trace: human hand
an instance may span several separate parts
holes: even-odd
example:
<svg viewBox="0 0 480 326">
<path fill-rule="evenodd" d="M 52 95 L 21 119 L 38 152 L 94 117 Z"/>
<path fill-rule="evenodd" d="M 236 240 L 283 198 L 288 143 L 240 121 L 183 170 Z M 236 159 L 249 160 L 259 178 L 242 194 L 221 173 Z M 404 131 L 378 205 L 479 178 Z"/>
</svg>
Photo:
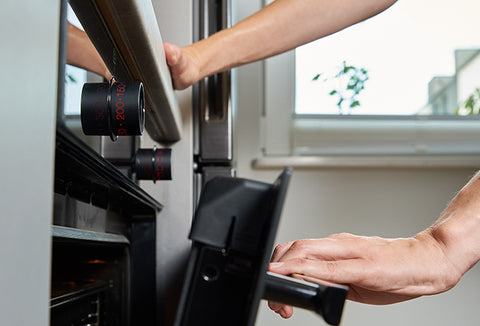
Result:
<svg viewBox="0 0 480 326">
<path fill-rule="evenodd" d="M 195 53 L 192 47 L 181 48 L 175 45 L 168 43 L 164 43 L 164 48 L 167 64 L 169 67 L 174 88 L 180 90 L 187 88 L 196 82 L 200 79 L 199 68 L 197 62 Z"/>
<path fill-rule="evenodd" d="M 439 293 L 448 290 L 458 282 L 462 274 L 447 256 L 441 244 L 433 238 L 429 232 L 425 231 L 412 238 L 391 239 L 357 236 L 349 234 L 337 234 L 321 239 L 299 240 L 281 244 L 276 247 L 269 269 L 272 272 L 291 276 L 313 282 L 322 283 L 328 282 L 346 285 L 350 288 L 347 299 L 354 301 L 371 304 L 388 304 L 408 300 L 423 295 Z M 293 313 L 294 308 L 269 301 L 269 307 L 284 318 L 289 318 Z"/>
</svg>

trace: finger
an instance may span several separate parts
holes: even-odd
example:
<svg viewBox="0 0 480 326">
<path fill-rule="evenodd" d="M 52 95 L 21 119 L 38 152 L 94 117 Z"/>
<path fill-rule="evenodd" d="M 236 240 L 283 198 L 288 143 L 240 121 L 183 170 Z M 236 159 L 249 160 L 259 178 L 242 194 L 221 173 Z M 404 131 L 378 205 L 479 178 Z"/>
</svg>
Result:
<svg viewBox="0 0 480 326">
<path fill-rule="evenodd" d="M 168 64 L 172 79 L 174 88 L 178 90 L 182 90 L 188 87 L 194 83 L 199 80 L 199 76 L 198 65 L 194 59 L 196 57 L 192 55 L 192 50 L 187 47 L 181 48 L 175 45 L 167 43 L 164 43 L 164 47 L 167 64 Z"/>
<path fill-rule="evenodd" d="M 179 53 L 180 48 L 178 46 L 168 43 L 164 43 L 164 50 L 167 63 L 170 66 L 174 66 L 178 63 Z"/>
<path fill-rule="evenodd" d="M 272 301 L 268 301 L 268 306 L 272 311 L 277 312 L 285 305 L 277 302 Z"/>
<path fill-rule="evenodd" d="M 319 284 L 327 286 L 338 285 L 338 283 L 335 283 L 327 281 L 310 276 L 299 274 L 291 274 L 290 276 L 293 278 L 301 280 L 312 283 Z"/>
<path fill-rule="evenodd" d="M 293 307 L 279 303 L 271 301 L 269 301 L 268 304 L 269 308 L 279 315 L 283 318 L 290 318 L 293 314 Z"/>
<path fill-rule="evenodd" d="M 293 243 L 293 241 L 289 241 L 291 242 L 286 242 L 278 245 L 276 246 L 271 259 L 271 262 L 275 262 L 280 260 L 284 254 L 288 251 Z"/>
<path fill-rule="evenodd" d="M 339 239 L 335 238 L 324 238 L 322 239 L 310 239 L 298 240 L 290 244 L 288 250 L 284 251 L 281 257 L 276 261 L 285 261 L 295 259 L 333 260 L 352 259 L 360 257 L 362 252 L 362 243 L 350 238 Z"/>
<path fill-rule="evenodd" d="M 282 307 L 282 308 L 279 312 L 279 313 L 281 317 L 286 319 L 290 318 L 293 314 L 293 307 L 291 306 L 286 305 Z"/>
<path fill-rule="evenodd" d="M 271 263 L 269 267 L 270 271 L 284 275 L 299 274 L 308 277 L 314 278 L 328 282 L 338 283 L 342 284 L 357 283 L 362 280 L 366 282 L 373 277 L 371 275 L 371 268 L 367 268 L 365 261 L 358 259 L 352 259 L 336 261 L 329 261 L 302 259 L 294 259 L 286 261 Z"/>
</svg>

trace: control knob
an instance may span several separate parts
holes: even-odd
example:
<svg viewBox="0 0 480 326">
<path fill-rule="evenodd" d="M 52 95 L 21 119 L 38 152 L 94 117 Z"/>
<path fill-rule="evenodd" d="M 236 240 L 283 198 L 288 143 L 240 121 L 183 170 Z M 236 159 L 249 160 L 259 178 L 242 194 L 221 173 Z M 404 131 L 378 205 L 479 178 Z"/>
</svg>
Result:
<svg viewBox="0 0 480 326">
<path fill-rule="evenodd" d="M 109 135 L 113 142 L 119 136 L 143 135 L 145 120 L 145 101 L 144 88 L 142 82 L 120 82 L 111 80 L 110 83 L 87 83 L 83 85 L 81 100 L 81 121 L 84 134 L 89 135 Z"/>
</svg>

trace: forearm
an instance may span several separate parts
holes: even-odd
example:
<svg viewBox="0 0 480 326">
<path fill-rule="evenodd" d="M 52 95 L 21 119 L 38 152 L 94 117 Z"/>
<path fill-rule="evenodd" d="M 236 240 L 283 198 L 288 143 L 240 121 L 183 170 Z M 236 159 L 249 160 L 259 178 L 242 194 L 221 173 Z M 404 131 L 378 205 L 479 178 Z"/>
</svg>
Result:
<svg viewBox="0 0 480 326">
<path fill-rule="evenodd" d="M 335 234 L 323 239 L 315 239 L 299 240 L 278 245 L 275 250 L 268 270 L 288 276 L 294 274 L 312 281 L 324 281 L 345 284 L 350 287 L 349 299 L 370 304 L 387 304 L 401 301 L 424 295 L 429 295 L 444 292 L 455 286 L 464 274 L 480 260 L 480 171 L 462 188 L 436 222 L 429 228 L 410 238 L 387 239 L 376 237 L 365 237 L 348 234 Z M 290 317 L 292 310 L 281 305 L 272 304 L 271 308 L 285 317 Z"/>
<path fill-rule="evenodd" d="M 480 260 L 480 173 L 477 173 L 458 193 L 442 214 L 438 221 L 425 231 L 420 233 L 432 236 L 442 248 L 448 258 L 457 269 L 461 276 Z"/>
<path fill-rule="evenodd" d="M 391 6 L 396 0 L 334 0 L 277 0 L 258 12 L 228 29 L 221 31 L 210 37 L 187 47 L 196 58 L 201 76 L 207 76 L 220 71 L 275 55 L 292 49 L 298 46 L 336 32 L 349 26 L 373 16 Z"/>
<path fill-rule="evenodd" d="M 71 24 L 68 24 L 67 54 L 67 63 L 96 73 L 108 79 L 111 76 L 102 59 L 86 34 L 86 33 L 77 28 Z"/>
</svg>

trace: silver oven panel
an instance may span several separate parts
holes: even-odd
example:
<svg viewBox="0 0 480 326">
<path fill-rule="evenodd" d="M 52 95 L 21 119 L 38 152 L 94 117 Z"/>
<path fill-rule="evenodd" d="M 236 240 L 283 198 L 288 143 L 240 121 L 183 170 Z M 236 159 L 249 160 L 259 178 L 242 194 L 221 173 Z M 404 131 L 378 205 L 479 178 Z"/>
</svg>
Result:
<svg viewBox="0 0 480 326">
<path fill-rule="evenodd" d="M 198 156 L 199 162 L 203 163 L 228 162 L 232 161 L 232 115 L 231 92 L 231 71 L 226 71 L 206 78 L 198 83 L 194 87 L 194 112 L 196 112 L 196 132 L 197 134 L 195 148 L 195 152 Z M 231 5 L 229 0 L 201 0 L 195 2 L 194 7 L 195 23 L 196 29 L 194 33 L 195 40 L 200 40 L 208 37 L 218 31 L 227 28 L 231 25 Z"/>
</svg>

